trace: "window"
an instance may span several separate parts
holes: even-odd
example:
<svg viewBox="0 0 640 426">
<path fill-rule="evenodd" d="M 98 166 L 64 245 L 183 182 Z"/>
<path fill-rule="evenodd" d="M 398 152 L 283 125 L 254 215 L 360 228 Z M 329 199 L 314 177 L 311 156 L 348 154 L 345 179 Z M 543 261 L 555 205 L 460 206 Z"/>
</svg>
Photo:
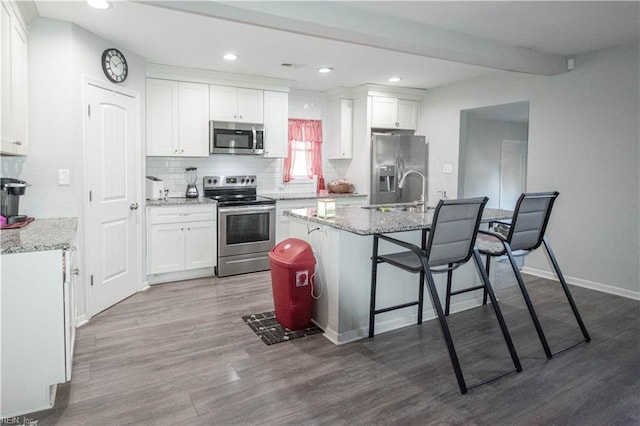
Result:
<svg viewBox="0 0 640 426">
<path fill-rule="evenodd" d="M 284 162 L 284 171 L 283 182 L 290 182 L 296 179 L 311 179 L 314 175 L 318 175 L 318 180 L 322 180 L 322 160 L 321 156 L 322 138 L 322 122 L 319 120 L 289 119 L 288 156 Z"/>
<path fill-rule="evenodd" d="M 307 152 L 306 145 L 305 141 L 290 141 L 290 144 L 292 144 L 291 150 L 294 151 L 293 159 L 293 163 L 291 165 L 291 178 L 293 179 L 308 178 L 307 161 Z"/>
</svg>

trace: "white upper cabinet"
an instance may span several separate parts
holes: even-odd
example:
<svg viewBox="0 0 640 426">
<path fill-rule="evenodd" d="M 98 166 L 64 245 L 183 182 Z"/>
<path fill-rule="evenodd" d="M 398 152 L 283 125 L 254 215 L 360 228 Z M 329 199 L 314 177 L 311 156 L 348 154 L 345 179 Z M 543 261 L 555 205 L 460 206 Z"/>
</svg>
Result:
<svg viewBox="0 0 640 426">
<path fill-rule="evenodd" d="M 0 43 L 1 47 L 0 68 L 0 141 L 1 139 L 0 150 L 3 154 L 24 155 L 28 154 L 28 109 L 27 76 L 28 72 L 27 65 L 27 35 L 9 3 L 1 2 L 0 7 Z"/>
<path fill-rule="evenodd" d="M 326 124 L 326 134 L 323 139 L 326 149 L 328 159 L 348 159 L 352 158 L 353 128 L 353 100 L 349 99 L 337 99 L 328 103 L 328 118 Z"/>
<path fill-rule="evenodd" d="M 209 156 L 208 138 L 209 88 L 207 84 L 192 83 L 148 78 L 146 94 L 147 132 L 147 156 L 178 156 L 205 157 Z"/>
<path fill-rule="evenodd" d="M 386 97 L 373 96 L 371 107 L 371 127 L 376 128 L 395 129 L 411 129 L 415 130 L 417 127 L 418 103 L 415 101 Z"/>
<path fill-rule="evenodd" d="M 282 92 L 264 91 L 264 157 L 272 157 L 283 158 L 287 157 L 288 131 L 288 93 Z"/>
<path fill-rule="evenodd" d="M 263 91 L 261 90 L 240 88 L 228 86 L 210 85 L 210 119 L 216 121 L 255 123 L 263 123 L 264 119 L 263 100 Z"/>
<path fill-rule="evenodd" d="M 181 155 L 197 157 L 198 156 L 208 157 L 209 153 L 208 139 L 209 93 L 207 85 L 195 83 L 179 82 L 179 142 Z"/>
</svg>

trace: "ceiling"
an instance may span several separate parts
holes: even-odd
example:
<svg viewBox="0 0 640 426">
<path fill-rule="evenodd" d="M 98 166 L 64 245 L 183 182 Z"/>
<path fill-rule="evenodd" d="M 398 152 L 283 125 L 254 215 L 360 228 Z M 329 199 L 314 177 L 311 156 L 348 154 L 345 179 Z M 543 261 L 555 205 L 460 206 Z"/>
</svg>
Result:
<svg viewBox="0 0 640 426">
<path fill-rule="evenodd" d="M 540 1 L 472 2 L 378 1 L 324 2 L 304 1 L 296 2 L 116 1 L 108 11 L 93 10 L 82 1 L 34 1 L 38 16 L 72 22 L 112 42 L 116 47 L 134 52 L 148 62 L 284 79 L 294 88 L 321 91 L 337 87 L 353 87 L 368 83 L 426 89 L 505 70 L 547 75 L 563 72 L 566 58 L 586 52 L 640 40 L 640 2 L 546 2 Z M 237 53 L 240 58 L 234 62 L 223 61 L 222 55 L 230 51 Z M 333 67 L 332 74 L 318 74 L 317 69 L 324 66 Z M 393 85 L 386 80 L 393 75 L 403 79 Z"/>
</svg>

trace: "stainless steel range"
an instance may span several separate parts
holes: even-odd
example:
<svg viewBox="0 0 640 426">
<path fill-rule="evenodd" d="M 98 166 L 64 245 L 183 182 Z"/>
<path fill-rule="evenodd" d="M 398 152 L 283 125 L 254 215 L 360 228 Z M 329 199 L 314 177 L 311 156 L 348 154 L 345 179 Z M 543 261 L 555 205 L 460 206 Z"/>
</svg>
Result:
<svg viewBox="0 0 640 426">
<path fill-rule="evenodd" d="M 241 175 L 239 176 L 205 176 L 203 180 L 204 196 L 216 200 L 218 204 L 218 258 L 217 275 L 221 277 L 265 270 L 270 268 L 268 253 L 275 245 L 275 200 L 257 196 L 257 179 L 255 175 Z"/>
</svg>

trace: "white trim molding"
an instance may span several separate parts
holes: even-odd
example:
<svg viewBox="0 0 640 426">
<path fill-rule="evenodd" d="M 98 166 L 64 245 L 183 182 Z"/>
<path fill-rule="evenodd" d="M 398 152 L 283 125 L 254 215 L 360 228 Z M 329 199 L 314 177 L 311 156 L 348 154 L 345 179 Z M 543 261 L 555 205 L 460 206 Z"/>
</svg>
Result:
<svg viewBox="0 0 640 426">
<path fill-rule="evenodd" d="M 567 283 L 576 286 L 598 291 L 605 293 L 619 296 L 636 300 L 640 300 L 640 292 L 620 288 L 605 284 L 565 275 L 565 279 Z M 522 268 L 522 272 L 539 277 L 556 281 L 558 280 L 555 274 L 551 272 L 539 269 L 527 267 Z"/>
</svg>

